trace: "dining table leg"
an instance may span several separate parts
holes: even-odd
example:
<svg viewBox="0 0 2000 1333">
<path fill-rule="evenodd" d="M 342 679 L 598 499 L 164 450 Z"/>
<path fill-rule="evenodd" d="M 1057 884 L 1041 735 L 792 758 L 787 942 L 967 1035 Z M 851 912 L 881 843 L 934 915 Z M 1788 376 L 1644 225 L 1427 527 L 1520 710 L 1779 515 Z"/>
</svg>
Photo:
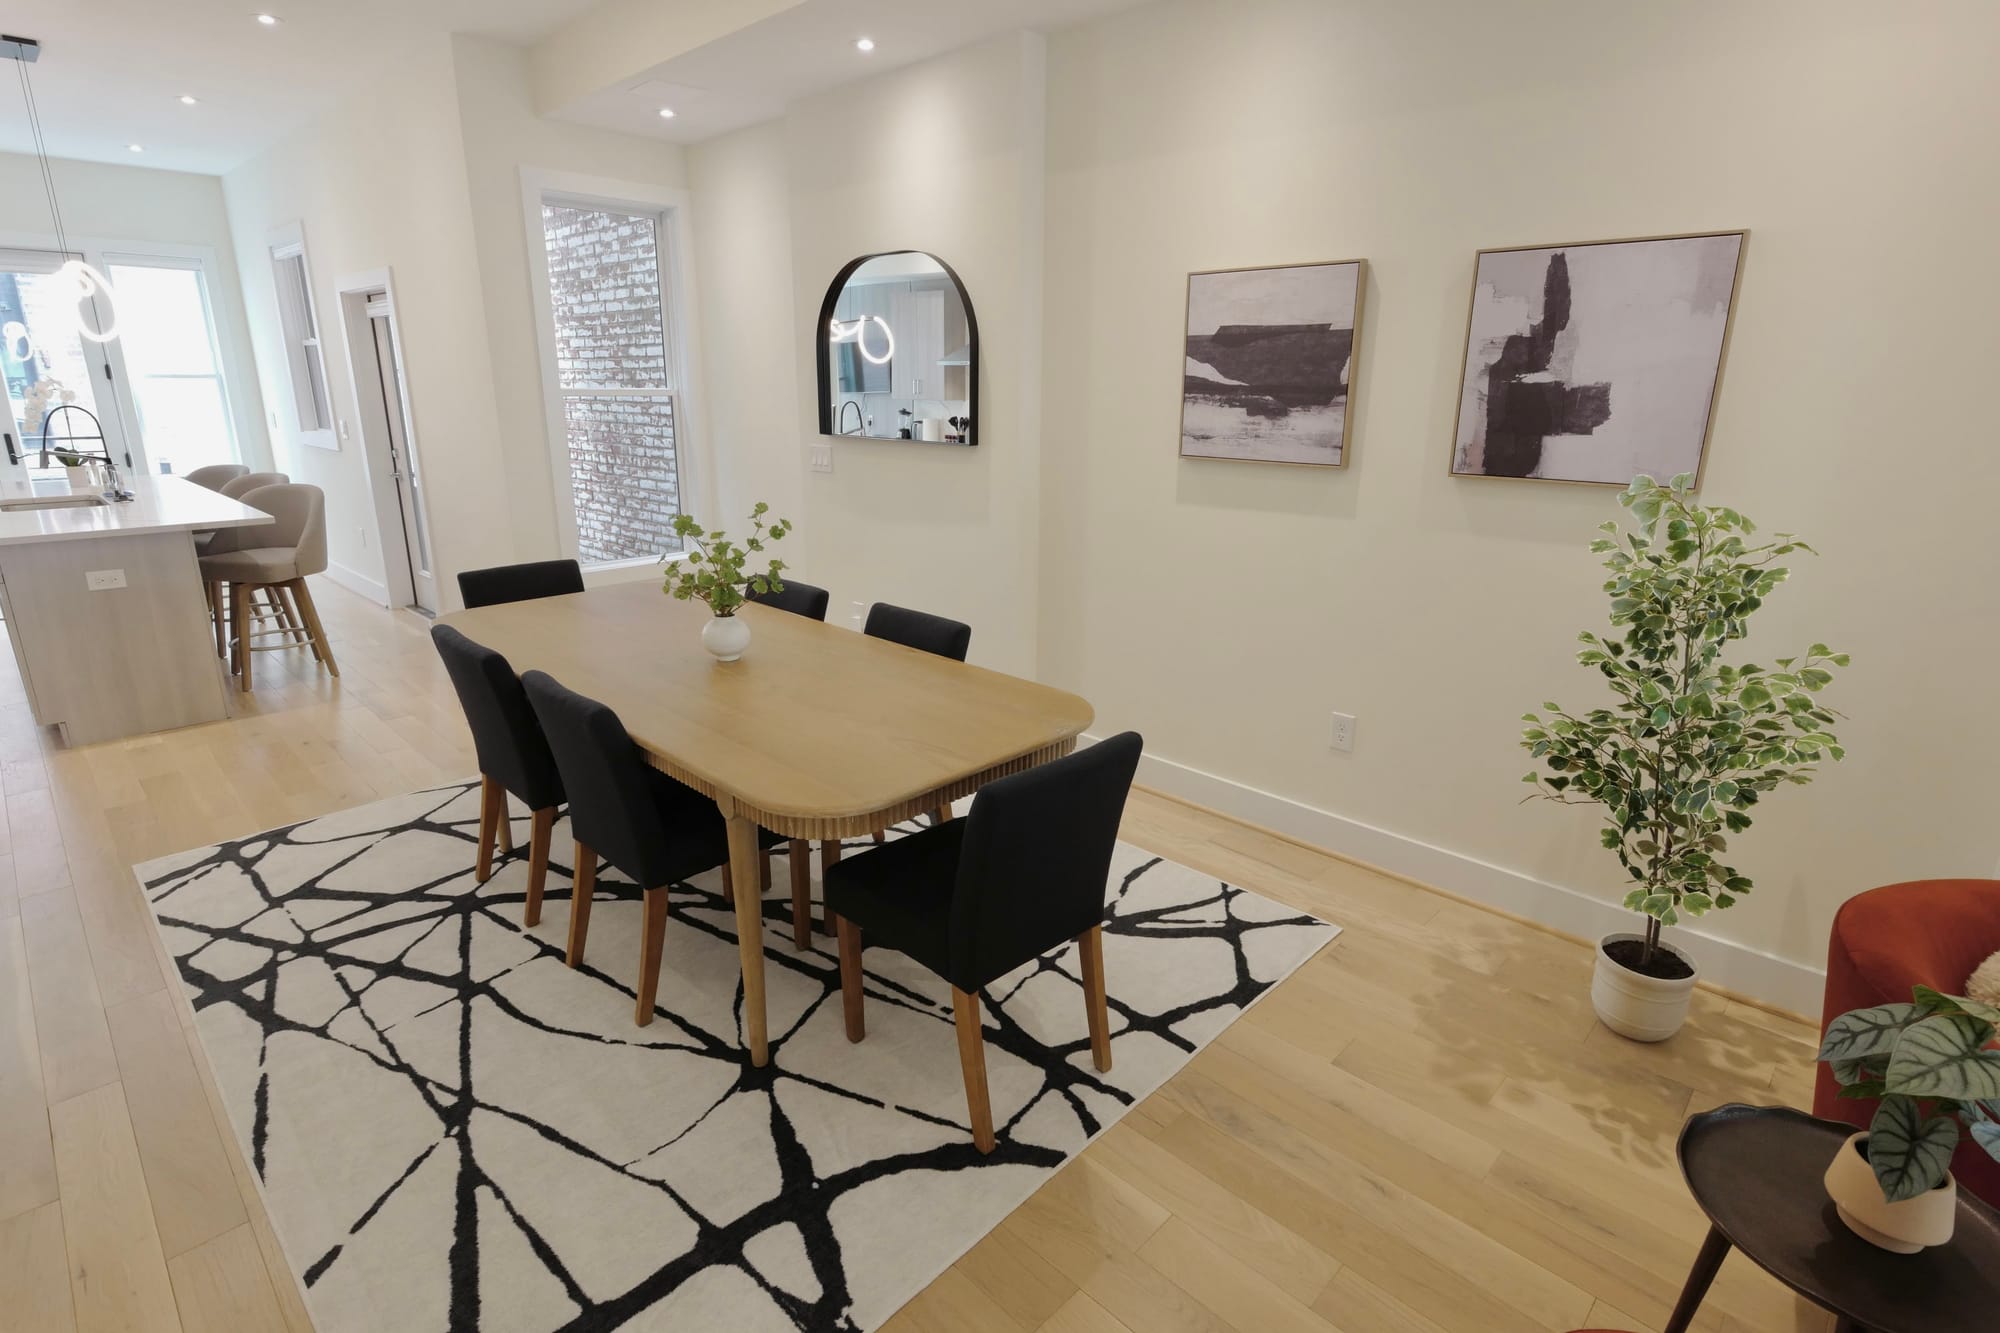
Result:
<svg viewBox="0 0 2000 1333">
<path fill-rule="evenodd" d="M 740 889 L 734 900 L 743 991 L 743 1017 L 744 1037 L 753 1065 L 761 1067 L 768 1063 L 768 1055 L 762 936 L 762 897 L 754 888 L 759 884 L 760 862 L 757 822 L 724 806 L 732 880 Z"/>
</svg>

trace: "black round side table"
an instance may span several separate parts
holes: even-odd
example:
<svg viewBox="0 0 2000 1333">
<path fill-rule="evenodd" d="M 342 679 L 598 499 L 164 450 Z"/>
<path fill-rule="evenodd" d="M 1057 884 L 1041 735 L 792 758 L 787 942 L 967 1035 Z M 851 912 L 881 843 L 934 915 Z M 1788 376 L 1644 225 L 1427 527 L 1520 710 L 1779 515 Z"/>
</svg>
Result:
<svg viewBox="0 0 2000 1333">
<path fill-rule="evenodd" d="M 1729 1105 L 1691 1117 L 1679 1137 L 1678 1154 L 1687 1185 L 1712 1224 L 1664 1333 L 1685 1333 L 1724 1258 L 1733 1246 L 1788 1287 L 1840 1317 L 1836 1333 L 1991 1333 L 2000 1319 L 2000 1213 L 1960 1190 L 1953 1240 L 1913 1255 L 1895 1255 L 1858 1238 L 1840 1221 L 1821 1180 L 1836 1151 L 1854 1131 L 1851 1126 L 1815 1118 L 1790 1108 Z"/>
</svg>

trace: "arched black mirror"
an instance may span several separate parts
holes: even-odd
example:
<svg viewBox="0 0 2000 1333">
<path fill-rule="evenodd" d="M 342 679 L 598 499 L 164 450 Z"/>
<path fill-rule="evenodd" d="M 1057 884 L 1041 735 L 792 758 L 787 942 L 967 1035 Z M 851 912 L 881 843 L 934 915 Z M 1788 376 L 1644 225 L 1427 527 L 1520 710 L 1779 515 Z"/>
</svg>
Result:
<svg viewBox="0 0 2000 1333">
<path fill-rule="evenodd" d="M 821 434 L 847 437 L 908 440 L 969 446 L 978 444 L 978 330 L 969 297 L 954 271 L 935 256 L 919 251 L 895 251 L 858 258 L 844 266 L 831 284 L 822 305 L 816 334 Z"/>
</svg>

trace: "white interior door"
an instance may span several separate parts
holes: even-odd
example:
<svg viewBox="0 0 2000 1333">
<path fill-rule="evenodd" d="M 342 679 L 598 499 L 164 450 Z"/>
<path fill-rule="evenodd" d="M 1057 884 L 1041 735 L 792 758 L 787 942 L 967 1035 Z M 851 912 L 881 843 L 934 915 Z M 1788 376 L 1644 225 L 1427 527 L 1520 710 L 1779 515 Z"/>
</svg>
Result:
<svg viewBox="0 0 2000 1333">
<path fill-rule="evenodd" d="M 435 614 L 438 604 L 432 554 L 423 501 L 422 479 L 411 438 L 406 386 L 391 310 L 385 299 L 371 299 L 367 309 L 373 341 L 384 416 L 387 422 L 392 479 L 395 486 L 415 600 L 420 609 Z"/>
<path fill-rule="evenodd" d="M 7 384 L 11 449 L 0 451 L 0 464 L 10 475 L 53 486 L 64 477 L 61 462 L 53 454 L 55 442 L 65 435 L 102 435 L 102 440 L 80 440 L 75 447 L 86 452 L 106 452 L 128 473 L 142 466 L 124 429 L 105 344 L 84 336 L 84 317 L 69 279 L 57 275 L 68 256 L 54 250 L 0 249 L 0 372 Z M 44 425 L 51 410 L 66 403 L 88 411 L 98 422 L 94 428 L 78 413 L 61 413 L 54 424 L 47 465 L 43 464 Z M 91 312 L 91 327 L 100 327 L 101 313 Z"/>
</svg>

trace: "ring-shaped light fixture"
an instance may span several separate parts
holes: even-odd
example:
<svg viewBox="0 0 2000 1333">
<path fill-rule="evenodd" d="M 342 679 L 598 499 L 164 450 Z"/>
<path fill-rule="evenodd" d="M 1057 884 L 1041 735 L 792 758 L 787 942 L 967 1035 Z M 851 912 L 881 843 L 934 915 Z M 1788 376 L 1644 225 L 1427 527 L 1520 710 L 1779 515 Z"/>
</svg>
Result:
<svg viewBox="0 0 2000 1333">
<path fill-rule="evenodd" d="M 63 263 L 57 274 L 76 283 L 78 311 L 77 329 L 80 335 L 88 340 L 100 343 L 108 342 L 118 337 L 118 319 L 115 300 L 109 280 L 93 266 L 80 260 L 73 259 Z M 94 307 L 100 297 L 108 314 L 98 328 L 92 328 L 82 315 L 82 308 L 88 302 Z"/>
<path fill-rule="evenodd" d="M 895 349 L 895 342 L 892 328 L 886 320 L 876 315 L 861 316 L 845 326 L 838 319 L 830 320 L 830 337 L 833 342 L 854 341 L 860 355 L 872 364 L 881 365 L 891 362 Z M 885 349 L 880 356 L 872 354 L 867 347 L 865 332 L 867 326 L 871 321 L 882 329 Z"/>
</svg>

